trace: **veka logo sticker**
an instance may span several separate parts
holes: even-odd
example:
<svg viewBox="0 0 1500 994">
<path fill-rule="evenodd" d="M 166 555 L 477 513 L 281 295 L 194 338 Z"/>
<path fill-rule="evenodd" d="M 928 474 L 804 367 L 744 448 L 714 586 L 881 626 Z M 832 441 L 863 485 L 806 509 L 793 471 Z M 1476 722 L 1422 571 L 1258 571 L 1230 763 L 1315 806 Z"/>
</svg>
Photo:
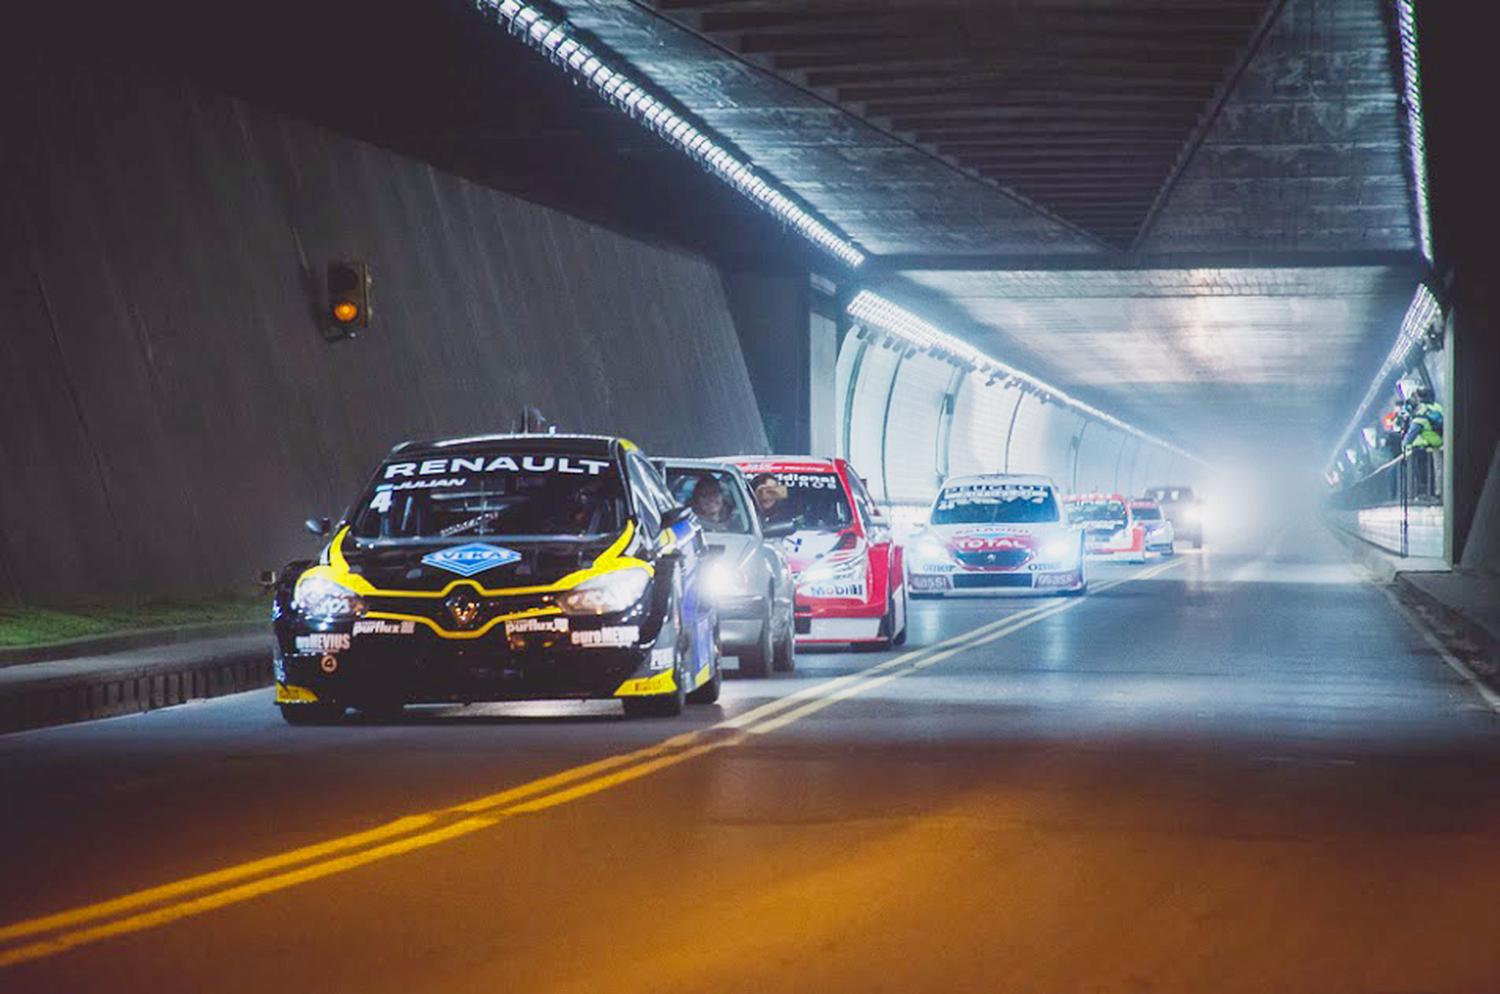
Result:
<svg viewBox="0 0 1500 994">
<path fill-rule="evenodd" d="M 453 547 L 425 555 L 421 560 L 424 564 L 466 577 L 470 577 L 489 569 L 515 562 L 521 558 L 521 554 L 516 551 L 483 543 L 470 543 L 465 545 Z"/>
</svg>

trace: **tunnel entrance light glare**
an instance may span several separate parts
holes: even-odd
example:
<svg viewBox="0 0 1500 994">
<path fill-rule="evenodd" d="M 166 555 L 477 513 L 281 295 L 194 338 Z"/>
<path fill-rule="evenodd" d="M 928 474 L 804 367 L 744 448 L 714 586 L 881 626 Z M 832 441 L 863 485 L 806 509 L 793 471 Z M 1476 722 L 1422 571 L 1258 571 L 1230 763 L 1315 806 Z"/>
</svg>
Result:
<svg viewBox="0 0 1500 994">
<path fill-rule="evenodd" d="M 1419 285 L 1405 313 L 1397 339 L 1346 427 L 1337 440 L 1329 459 L 1329 463 L 1335 463 L 1345 442 L 1361 425 L 1380 392 L 1393 374 L 1405 367 L 1412 353 L 1426 334 L 1435 319 L 1440 317 L 1441 309 L 1436 299 L 1424 283 Z"/>
<path fill-rule="evenodd" d="M 753 169 L 724 148 L 661 100 L 648 94 L 643 86 L 609 65 L 573 34 L 573 28 L 565 21 L 556 21 L 522 0 L 473 0 L 480 13 L 497 18 L 529 45 L 540 50 L 567 73 L 588 83 L 602 98 L 655 132 L 669 144 L 679 148 L 706 169 L 851 268 L 857 268 L 866 260 L 864 252 L 754 173 Z"/>
<path fill-rule="evenodd" d="M 1027 393 L 1034 393 L 1044 402 L 1071 408 L 1089 418 L 1211 468 L 1204 460 L 1180 448 L 1148 434 L 1117 418 L 1072 397 L 1065 392 L 996 359 L 963 342 L 888 300 L 866 290 L 857 294 L 847 307 L 848 315 L 863 323 L 875 326 L 921 351 L 927 351 L 951 363 L 986 377 L 988 385 L 1003 377 L 1007 387 L 1014 386 Z"/>
<path fill-rule="evenodd" d="M 1433 261 L 1429 212 L 1425 144 L 1425 129 L 1422 105 L 1420 59 L 1414 5 L 1414 0 L 1397 0 L 1404 83 L 1403 94 L 1408 136 L 1408 149 L 1411 161 L 1412 178 L 1421 251 L 1424 258 L 1430 265 Z"/>
</svg>

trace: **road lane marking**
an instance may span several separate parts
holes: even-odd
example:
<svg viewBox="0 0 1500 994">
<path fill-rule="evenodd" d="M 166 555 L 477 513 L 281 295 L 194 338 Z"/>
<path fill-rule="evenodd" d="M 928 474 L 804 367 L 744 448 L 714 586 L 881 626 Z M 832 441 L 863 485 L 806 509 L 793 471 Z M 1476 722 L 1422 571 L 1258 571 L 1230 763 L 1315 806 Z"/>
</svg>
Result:
<svg viewBox="0 0 1500 994">
<path fill-rule="evenodd" d="M 815 684 L 702 730 L 679 734 L 656 744 L 575 767 L 459 805 L 396 819 L 386 825 L 62 912 L 17 922 L 0 929 L 0 943 L 47 933 L 60 933 L 0 952 L 0 968 L 56 954 L 94 942 L 163 925 L 492 827 L 514 815 L 535 813 L 633 781 L 706 754 L 785 727 L 845 699 L 919 671 L 969 649 L 997 640 L 1086 601 L 1081 598 L 1059 604 L 1049 603 L 1019 611 L 924 648 L 913 650 L 850 674 Z M 1183 562 L 1174 559 L 1094 588 L 1099 593 L 1131 581 L 1151 578 Z M 98 924 L 87 924 L 168 901 L 164 906 Z"/>
</svg>

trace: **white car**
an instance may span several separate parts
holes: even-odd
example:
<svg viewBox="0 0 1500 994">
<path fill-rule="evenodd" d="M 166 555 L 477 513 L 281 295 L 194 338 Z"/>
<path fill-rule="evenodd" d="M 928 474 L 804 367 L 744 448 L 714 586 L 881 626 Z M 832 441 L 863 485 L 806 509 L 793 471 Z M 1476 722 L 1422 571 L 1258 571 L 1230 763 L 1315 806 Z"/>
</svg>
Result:
<svg viewBox="0 0 1500 994">
<path fill-rule="evenodd" d="M 912 535 L 905 548 L 909 590 L 913 596 L 938 596 L 955 592 L 1024 589 L 1078 595 L 1087 591 L 1082 533 L 1070 527 L 1062 499 L 1050 478 L 1034 475 L 986 474 L 951 478 L 935 499 L 926 525 Z"/>
<path fill-rule="evenodd" d="M 1136 498 L 1129 502 L 1130 511 L 1135 521 L 1145 528 L 1144 543 L 1147 552 L 1157 552 L 1163 555 L 1175 555 L 1175 529 L 1173 523 L 1166 517 L 1157 501 L 1149 498 Z"/>
</svg>

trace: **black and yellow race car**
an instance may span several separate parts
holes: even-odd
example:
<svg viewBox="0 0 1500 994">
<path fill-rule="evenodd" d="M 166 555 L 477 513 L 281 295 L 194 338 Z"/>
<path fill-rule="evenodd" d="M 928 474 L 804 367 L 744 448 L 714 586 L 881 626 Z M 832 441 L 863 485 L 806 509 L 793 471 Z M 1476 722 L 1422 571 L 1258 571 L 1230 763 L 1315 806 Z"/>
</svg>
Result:
<svg viewBox="0 0 1500 994">
<path fill-rule="evenodd" d="M 311 520 L 308 527 L 330 538 L 317 561 L 292 563 L 277 577 L 274 605 L 276 703 L 292 725 L 336 720 L 349 708 L 391 717 L 407 704 L 573 698 L 620 698 L 627 714 L 679 714 L 685 701 L 712 702 L 721 684 L 717 618 L 711 599 L 699 593 L 699 572 L 706 544 L 692 514 L 674 502 L 658 473 L 633 443 L 612 437 L 522 434 L 404 443 L 391 450 L 343 521 Z"/>
</svg>

